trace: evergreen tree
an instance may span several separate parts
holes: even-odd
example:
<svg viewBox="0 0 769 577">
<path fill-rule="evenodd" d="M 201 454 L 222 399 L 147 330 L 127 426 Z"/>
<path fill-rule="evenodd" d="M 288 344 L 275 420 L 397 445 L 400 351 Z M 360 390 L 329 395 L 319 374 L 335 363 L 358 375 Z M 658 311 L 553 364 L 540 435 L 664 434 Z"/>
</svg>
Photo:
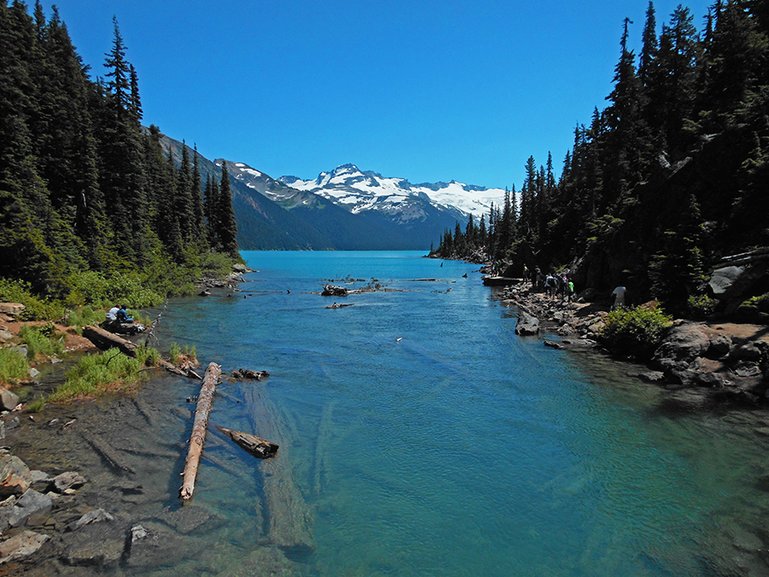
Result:
<svg viewBox="0 0 769 577">
<path fill-rule="evenodd" d="M 223 251 L 234 257 L 238 257 L 237 231 L 237 227 L 232 204 L 232 196 L 230 187 L 229 176 L 226 162 L 222 163 L 222 174 L 219 193 L 218 194 L 218 203 L 216 208 L 217 216 L 218 236 L 221 240 L 221 247 Z"/>
</svg>

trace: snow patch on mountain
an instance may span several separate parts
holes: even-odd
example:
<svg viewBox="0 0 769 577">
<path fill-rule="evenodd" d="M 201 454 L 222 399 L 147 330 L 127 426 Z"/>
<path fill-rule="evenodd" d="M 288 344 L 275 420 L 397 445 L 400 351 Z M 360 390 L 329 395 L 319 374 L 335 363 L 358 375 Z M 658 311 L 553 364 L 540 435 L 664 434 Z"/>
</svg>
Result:
<svg viewBox="0 0 769 577">
<path fill-rule="evenodd" d="M 380 212 L 404 222 L 426 218 L 426 209 L 428 205 L 441 210 L 457 211 L 467 218 L 471 214 L 477 219 L 488 215 L 491 204 L 502 205 L 505 190 L 496 188 L 488 188 L 464 184 L 456 181 L 413 185 L 405 178 L 385 177 L 377 173 L 360 170 L 355 164 L 344 164 L 329 172 L 321 172 L 316 179 L 303 180 L 293 176 L 284 176 L 279 179 L 282 183 L 295 189 L 314 193 L 343 206 L 355 214 L 372 210 Z"/>
</svg>

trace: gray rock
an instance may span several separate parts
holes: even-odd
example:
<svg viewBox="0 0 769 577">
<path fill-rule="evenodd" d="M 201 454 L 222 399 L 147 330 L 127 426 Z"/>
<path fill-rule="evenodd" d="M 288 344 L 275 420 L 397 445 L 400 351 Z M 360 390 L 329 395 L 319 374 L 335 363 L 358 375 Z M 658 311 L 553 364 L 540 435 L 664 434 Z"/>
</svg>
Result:
<svg viewBox="0 0 769 577">
<path fill-rule="evenodd" d="M 536 335 L 539 333 L 539 320 L 535 317 L 521 310 L 519 313 L 518 319 L 515 330 L 516 334 L 521 336 Z"/>
<path fill-rule="evenodd" d="M 710 287 L 716 297 L 726 294 L 729 290 L 745 271 L 745 267 L 739 266 L 727 266 L 713 271 L 709 284 Z"/>
<path fill-rule="evenodd" d="M 29 376 L 31 379 L 35 379 L 40 375 L 40 371 L 33 367 L 29 369 Z"/>
<path fill-rule="evenodd" d="M 112 537 L 101 539 L 95 538 L 84 541 L 70 547 L 63 553 L 62 560 L 69 565 L 107 567 L 112 567 L 118 564 L 123 555 L 125 547 L 125 540 Z"/>
<path fill-rule="evenodd" d="M 14 337 L 13 333 L 4 328 L 3 328 L 1 329 L 0 330 L 0 343 L 4 343 L 9 341 L 13 339 Z"/>
<path fill-rule="evenodd" d="M 732 341 L 730 337 L 726 335 L 713 335 L 710 339 L 710 343 L 705 354 L 706 357 L 712 359 L 719 359 L 727 355 L 731 349 L 732 345 Z"/>
<path fill-rule="evenodd" d="M 757 346 L 753 343 L 747 343 L 733 349 L 729 354 L 729 360 L 737 360 L 757 362 L 761 360 L 761 352 Z"/>
<path fill-rule="evenodd" d="M 83 515 L 76 521 L 70 525 L 69 529 L 73 531 L 94 523 L 109 522 L 114 520 L 113 516 L 102 508 L 98 508 L 88 512 Z"/>
<path fill-rule="evenodd" d="M 38 491 L 43 492 L 47 490 L 52 480 L 50 476 L 43 471 L 37 470 L 30 470 L 31 478 L 31 488 L 32 488 Z"/>
<path fill-rule="evenodd" d="M 45 542 L 49 540 L 49 536 L 36 533 L 29 530 L 25 530 L 0 544 L 0 565 L 8 562 L 22 559 L 30 556 L 40 549 Z"/>
<path fill-rule="evenodd" d="M 0 454 L 0 499 L 12 495 L 22 495 L 27 491 L 32 482 L 31 472 L 25 463 L 17 457 L 7 454 Z"/>
<path fill-rule="evenodd" d="M 232 270 L 235 272 L 240 273 L 244 273 L 248 272 L 248 269 L 244 264 L 236 263 L 232 265 Z"/>
<path fill-rule="evenodd" d="M 52 499 L 48 496 L 38 492 L 33 489 L 28 489 L 16 503 L 14 506 L 9 519 L 9 523 L 11 527 L 18 527 L 26 525 L 32 526 L 44 524 L 50 514 L 52 506 Z"/>
<path fill-rule="evenodd" d="M 87 479 L 78 473 L 73 471 L 69 471 L 60 474 L 53 478 L 50 488 L 54 492 L 62 494 L 70 494 L 70 492 L 83 486 L 87 481 Z"/>
<path fill-rule="evenodd" d="M 137 525 L 132 527 L 130 531 L 131 539 L 131 543 L 135 543 L 144 539 L 148 536 L 148 531 L 141 525 Z"/>
<path fill-rule="evenodd" d="M 649 383 L 658 384 L 663 382 L 665 378 L 664 373 L 660 371 L 646 371 L 638 374 L 637 377 L 643 381 Z"/>
<path fill-rule="evenodd" d="M 19 401 L 19 397 L 14 393 L 4 388 L 0 388 L 0 410 L 6 410 L 11 411 L 18 405 Z"/>
<path fill-rule="evenodd" d="M 10 526 L 10 520 L 13 510 L 13 508 L 17 500 L 16 496 L 10 496 L 0 503 L 0 535 Z"/>
</svg>

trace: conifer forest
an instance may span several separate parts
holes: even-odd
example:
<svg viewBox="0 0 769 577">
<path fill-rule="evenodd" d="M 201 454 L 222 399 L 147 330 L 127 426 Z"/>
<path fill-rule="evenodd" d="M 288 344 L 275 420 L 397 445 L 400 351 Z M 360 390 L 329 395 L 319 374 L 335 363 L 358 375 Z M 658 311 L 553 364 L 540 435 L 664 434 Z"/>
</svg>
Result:
<svg viewBox="0 0 769 577">
<path fill-rule="evenodd" d="M 643 27 L 640 55 L 627 48 L 631 22 L 625 21 L 608 104 L 603 110 L 595 109 L 589 123 L 575 126 L 573 148 L 566 154 L 560 176 L 556 176 L 551 155 L 542 166 L 531 156 L 525 164 L 525 178 L 519 191 L 511 190 L 502 206 L 493 207 L 487 218 L 445 231 L 434 254 L 441 257 L 486 258 L 512 264 L 512 273 L 568 267 L 579 287 L 608 288 L 619 282 L 631 285 L 637 299 L 655 298 L 677 313 L 703 291 L 704 272 L 720 258 L 769 244 L 769 3 L 764 0 L 717 0 L 710 8 L 700 31 L 688 8 L 679 5 L 659 31 L 653 2 L 649 2 Z"/>
<path fill-rule="evenodd" d="M 184 149 L 180 163 L 161 147 L 159 127 L 143 127 L 138 73 L 130 61 L 116 20 L 112 44 L 103 63 L 105 74 L 92 79 L 89 66 L 83 62 L 56 10 L 47 18 L 38 2 L 32 10 L 23 2 L 0 3 L 0 277 L 22 281 L 35 293 L 62 299 L 70 297 L 79 285 L 106 279 L 112 283 L 132 281 L 160 294 L 173 294 L 218 259 L 237 257 L 236 229 L 226 167 L 221 182 L 201 181 L 197 155 Z"/>
</svg>

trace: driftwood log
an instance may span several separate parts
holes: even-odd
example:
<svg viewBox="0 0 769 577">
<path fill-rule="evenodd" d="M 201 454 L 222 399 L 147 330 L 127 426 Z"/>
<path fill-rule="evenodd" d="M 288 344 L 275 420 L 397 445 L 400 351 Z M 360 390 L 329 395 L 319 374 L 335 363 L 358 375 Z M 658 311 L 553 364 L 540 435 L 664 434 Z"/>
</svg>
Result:
<svg viewBox="0 0 769 577">
<path fill-rule="evenodd" d="M 211 409 L 216 386 L 221 378 L 221 368 L 218 364 L 211 362 L 205 373 L 198 398 L 193 427 L 189 442 L 188 451 L 183 472 L 183 482 L 180 491 L 180 498 L 184 501 L 190 500 L 193 494 L 196 476 L 206 434 L 209 413 Z"/>
<path fill-rule="evenodd" d="M 241 432 L 218 426 L 218 429 L 247 451 L 257 457 L 264 459 L 276 456 L 279 446 L 265 439 L 252 434 Z"/>
<path fill-rule="evenodd" d="M 83 328 L 83 336 L 89 340 L 101 350 L 107 350 L 111 348 L 117 348 L 124 354 L 131 357 L 136 357 L 136 351 L 138 346 L 134 343 L 102 328 L 94 325 L 90 325 Z M 200 375 L 190 368 L 186 370 L 181 369 L 166 360 L 160 359 L 157 364 L 168 371 L 178 375 L 197 379 L 201 380 Z"/>
</svg>

